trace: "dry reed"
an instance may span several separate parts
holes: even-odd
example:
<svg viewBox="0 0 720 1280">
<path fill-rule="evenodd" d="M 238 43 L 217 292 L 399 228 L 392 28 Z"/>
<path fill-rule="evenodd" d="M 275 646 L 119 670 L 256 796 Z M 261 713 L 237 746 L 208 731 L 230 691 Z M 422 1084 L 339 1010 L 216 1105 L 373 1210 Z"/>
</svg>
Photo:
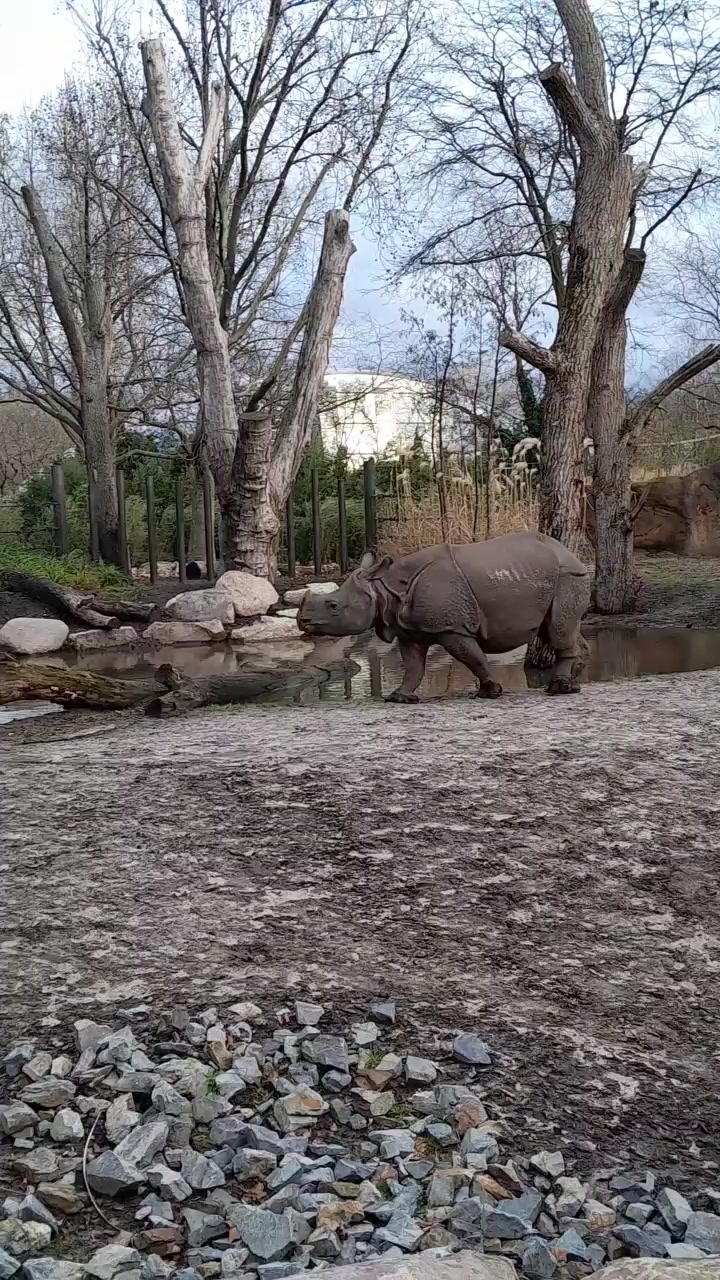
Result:
<svg viewBox="0 0 720 1280">
<path fill-rule="evenodd" d="M 380 551 L 395 556 L 407 554 L 422 547 L 447 542 L 456 544 L 484 540 L 488 535 L 484 494 L 480 493 L 479 514 L 475 517 L 476 501 L 472 484 L 452 480 L 446 487 L 446 518 L 443 526 L 438 495 L 436 489 L 422 498 L 413 498 L 399 493 L 396 506 L 396 517 L 383 521 L 381 528 Z M 537 499 L 529 484 L 501 484 L 495 483 L 491 504 L 490 536 L 537 528 Z"/>
</svg>

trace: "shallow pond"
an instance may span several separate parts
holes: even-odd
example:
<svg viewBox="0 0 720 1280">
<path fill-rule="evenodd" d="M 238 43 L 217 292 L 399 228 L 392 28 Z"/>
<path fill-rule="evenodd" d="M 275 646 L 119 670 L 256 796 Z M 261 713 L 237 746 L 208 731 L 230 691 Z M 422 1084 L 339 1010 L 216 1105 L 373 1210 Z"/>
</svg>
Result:
<svg viewBox="0 0 720 1280">
<path fill-rule="evenodd" d="M 402 676 L 402 666 L 397 646 L 389 647 L 368 636 L 355 641 L 283 642 L 254 647 L 188 647 L 141 652 L 101 653 L 65 658 L 54 654 L 43 659 L 43 665 L 72 666 L 121 679 L 148 678 L 161 663 L 169 663 L 191 676 L 231 673 L 246 665 L 321 662 L 351 654 L 361 669 L 351 678 L 302 696 L 330 701 L 349 699 L 381 698 L 399 683 Z M 668 628 L 627 628 L 610 626 L 591 630 L 587 636 L 591 653 L 585 678 L 592 682 L 720 667 L 720 629 Z M 474 688 L 473 676 L 439 648 L 430 651 L 422 694 L 426 697 L 441 696 Z M 520 690 L 542 685 L 548 674 L 532 671 L 528 682 L 521 649 L 509 661 L 493 662 L 496 677 L 507 690 Z M 60 711 L 58 707 L 41 702 L 0 707 L 0 723 Z"/>
</svg>

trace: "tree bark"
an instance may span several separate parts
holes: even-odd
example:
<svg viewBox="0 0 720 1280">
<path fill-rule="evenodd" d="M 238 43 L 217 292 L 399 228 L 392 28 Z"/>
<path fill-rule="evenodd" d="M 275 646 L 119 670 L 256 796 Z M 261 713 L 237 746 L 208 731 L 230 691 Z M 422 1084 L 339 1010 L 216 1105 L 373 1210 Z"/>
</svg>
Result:
<svg viewBox="0 0 720 1280">
<path fill-rule="evenodd" d="M 341 305 L 347 267 L 354 250 L 350 236 L 348 215 L 343 209 L 326 213 L 323 242 L 315 278 L 305 308 L 305 328 L 288 403 L 273 439 L 272 423 L 267 413 L 246 414 L 241 417 L 230 485 L 220 497 L 226 566 L 274 579 L 277 567 L 277 544 L 285 506 L 317 417 L 320 394 L 329 359 L 330 348 Z"/>
<path fill-rule="evenodd" d="M 214 85 L 211 110 L 197 163 L 192 166 L 182 139 L 173 101 L 171 86 L 161 41 L 153 39 L 142 42 L 141 47 L 147 94 L 142 107 L 150 121 L 161 170 L 168 210 L 177 238 L 180 276 L 182 281 L 188 321 L 196 352 L 201 408 L 201 428 L 209 463 L 220 497 L 229 485 L 238 434 L 227 335 L 220 322 L 205 231 L 206 214 L 204 192 L 223 120 L 223 101 L 220 86 Z"/>
<path fill-rule="evenodd" d="M 350 238 L 348 214 L 344 209 L 326 214 L 323 243 L 315 279 L 303 312 L 304 334 L 297 362 L 291 394 L 270 451 L 267 429 L 249 417 L 239 424 L 234 401 L 227 336 L 221 324 L 206 241 L 204 192 L 223 119 L 222 94 L 217 85 L 197 165 L 192 166 L 182 141 L 161 41 L 149 40 L 141 44 L 147 94 L 143 108 L 150 121 L 161 168 L 168 209 L 176 233 L 188 320 L 197 354 L 204 447 L 215 482 L 222 518 L 222 543 L 226 567 L 246 569 L 259 576 L 275 577 L 277 541 L 282 511 L 294 481 L 316 413 L 342 297 L 347 266 L 354 249 Z"/>
<path fill-rule="evenodd" d="M 22 196 L 43 258 L 53 305 L 66 337 L 75 370 L 80 396 L 80 431 L 89 473 L 95 481 L 96 510 L 101 558 L 106 562 L 122 567 L 118 534 L 118 511 L 115 478 L 115 455 L 108 395 L 108 379 L 113 343 L 112 319 L 106 283 L 98 274 L 87 272 L 83 288 L 85 313 L 80 323 L 65 275 L 63 259 L 37 191 L 30 185 L 22 187 Z"/>
<path fill-rule="evenodd" d="M 587 422 L 588 433 L 594 442 L 593 491 L 596 565 L 592 607 L 599 613 L 617 614 L 631 611 L 637 592 L 633 569 L 633 537 L 630 442 L 622 430 L 626 409 L 625 387 L 626 325 L 627 308 L 640 282 L 645 264 L 645 252 L 637 249 L 628 249 L 615 284 L 606 301 L 594 353 Z"/>
<path fill-rule="evenodd" d="M 257 576 L 273 578 L 275 574 L 277 541 L 280 528 L 280 518 L 271 498 L 268 484 L 273 432 L 272 419 L 267 411 L 241 416 L 230 486 L 222 503 L 226 568 L 243 569 Z"/>
<path fill-rule="evenodd" d="M 609 110 L 602 46 L 586 0 L 555 0 L 573 55 L 575 82 L 561 64 L 553 64 L 540 73 L 540 81 L 564 124 L 577 143 L 580 158 L 569 238 L 567 281 L 554 342 L 549 351 L 511 329 L 501 335 L 501 343 L 543 372 L 546 378 L 540 506 L 540 528 L 577 552 L 583 539 L 584 478 L 583 469 L 583 443 L 595 346 L 608 288 L 622 264 L 624 237 L 634 193 L 632 160 L 623 150 L 620 136 Z"/>
</svg>

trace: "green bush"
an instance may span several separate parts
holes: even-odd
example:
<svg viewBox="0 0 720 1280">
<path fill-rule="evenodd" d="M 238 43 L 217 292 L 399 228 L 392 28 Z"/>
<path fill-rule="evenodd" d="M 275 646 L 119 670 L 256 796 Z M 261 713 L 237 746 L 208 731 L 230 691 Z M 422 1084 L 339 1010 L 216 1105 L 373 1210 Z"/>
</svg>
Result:
<svg viewBox="0 0 720 1280">
<path fill-rule="evenodd" d="M 6 572 L 20 572 L 47 578 L 61 586 L 91 591 L 127 590 L 127 580 L 119 570 L 109 565 L 91 563 L 82 554 L 75 552 L 61 558 L 12 543 L 0 543 L 0 584 L 4 583 Z"/>
</svg>

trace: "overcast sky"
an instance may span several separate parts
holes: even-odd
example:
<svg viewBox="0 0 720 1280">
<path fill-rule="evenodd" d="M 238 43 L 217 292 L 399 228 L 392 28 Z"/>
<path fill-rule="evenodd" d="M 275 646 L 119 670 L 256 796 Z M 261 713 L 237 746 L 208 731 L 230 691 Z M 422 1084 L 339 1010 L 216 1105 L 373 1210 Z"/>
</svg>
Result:
<svg viewBox="0 0 720 1280">
<path fill-rule="evenodd" d="M 26 107 L 36 106 L 44 95 L 56 89 L 76 62 L 82 59 L 81 39 L 66 6 L 56 0 L 0 0 L 0 113 L 16 114 Z M 350 264 L 343 325 L 346 334 L 366 333 L 368 351 L 375 349 L 370 337 L 371 328 L 384 336 L 383 346 L 388 349 L 392 344 L 391 334 L 401 330 L 401 309 L 413 309 L 413 296 L 383 289 L 382 270 L 374 238 L 359 226 L 356 221 L 352 231 L 357 250 Z M 635 309 L 634 322 L 641 338 L 656 350 L 661 362 L 667 340 L 658 324 L 657 305 Z M 643 378 L 652 376 L 655 360 L 645 354 L 633 358 L 631 376 Z M 337 343 L 333 362 L 336 367 L 347 367 L 356 337 Z M 421 314 L 428 309 L 420 304 L 415 309 Z"/>
</svg>

